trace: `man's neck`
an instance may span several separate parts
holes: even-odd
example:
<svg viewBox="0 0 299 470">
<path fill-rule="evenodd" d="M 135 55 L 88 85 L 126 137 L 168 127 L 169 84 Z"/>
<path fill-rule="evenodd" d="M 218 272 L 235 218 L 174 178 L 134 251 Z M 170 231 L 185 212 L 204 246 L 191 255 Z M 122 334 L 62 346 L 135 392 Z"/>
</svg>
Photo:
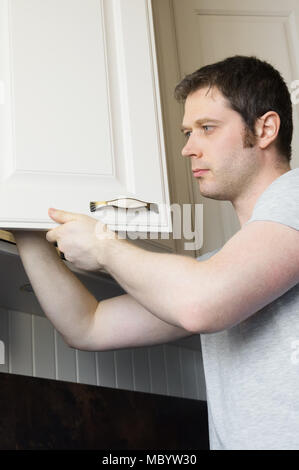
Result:
<svg viewBox="0 0 299 470">
<path fill-rule="evenodd" d="M 238 216 L 241 227 L 249 220 L 252 214 L 255 205 L 257 201 L 261 195 L 267 188 L 271 183 L 283 174 L 291 170 L 289 164 L 279 168 L 275 168 L 271 171 L 267 170 L 268 171 L 261 174 L 255 179 L 254 184 L 250 186 L 244 194 L 242 193 L 236 200 L 232 201 L 233 206 Z"/>
</svg>

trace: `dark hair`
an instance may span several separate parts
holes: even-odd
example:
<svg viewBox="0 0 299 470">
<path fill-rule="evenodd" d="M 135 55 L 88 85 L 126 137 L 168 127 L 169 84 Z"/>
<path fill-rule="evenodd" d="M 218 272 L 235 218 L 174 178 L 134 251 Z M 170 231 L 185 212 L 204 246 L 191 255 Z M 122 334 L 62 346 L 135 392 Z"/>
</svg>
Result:
<svg viewBox="0 0 299 470">
<path fill-rule="evenodd" d="M 185 101 L 189 94 L 201 88 L 215 86 L 228 100 L 232 109 L 238 112 L 242 117 L 247 127 L 254 133 L 256 120 L 269 110 L 277 112 L 281 120 L 279 132 L 275 142 L 278 150 L 289 162 L 291 158 L 291 145 L 293 129 L 292 114 L 292 105 L 289 91 L 285 82 L 281 75 L 272 65 L 253 56 L 240 56 L 236 55 L 216 63 L 205 66 L 186 76 L 175 88 L 175 98 L 179 101 Z"/>
</svg>

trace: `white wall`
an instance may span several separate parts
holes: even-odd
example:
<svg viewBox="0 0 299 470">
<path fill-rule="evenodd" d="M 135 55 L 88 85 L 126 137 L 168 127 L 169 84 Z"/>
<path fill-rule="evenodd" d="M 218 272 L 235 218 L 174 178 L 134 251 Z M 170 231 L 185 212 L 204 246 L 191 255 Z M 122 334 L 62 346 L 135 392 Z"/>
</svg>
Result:
<svg viewBox="0 0 299 470">
<path fill-rule="evenodd" d="M 199 336 L 195 336 L 169 344 L 149 347 L 100 352 L 81 351 L 68 347 L 60 335 L 53 327 L 47 318 L 6 308 L 0 308 L 0 338 L 5 346 L 5 364 L 0 365 L 0 372 L 5 372 L 101 386 L 195 399 L 206 400 L 205 385 L 201 353 L 199 344 Z"/>
</svg>

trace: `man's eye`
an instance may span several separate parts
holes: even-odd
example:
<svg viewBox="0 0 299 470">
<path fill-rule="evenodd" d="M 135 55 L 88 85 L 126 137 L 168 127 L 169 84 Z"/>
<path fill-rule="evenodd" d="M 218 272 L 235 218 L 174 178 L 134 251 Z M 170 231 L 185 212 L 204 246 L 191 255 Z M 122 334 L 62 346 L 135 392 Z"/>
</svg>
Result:
<svg viewBox="0 0 299 470">
<path fill-rule="evenodd" d="M 204 132 L 208 132 L 212 130 L 213 128 L 213 126 L 211 125 L 203 125 L 202 128 L 204 131 Z"/>
<path fill-rule="evenodd" d="M 188 139 L 190 137 L 191 133 L 191 131 L 188 131 L 184 133 L 185 138 Z"/>
</svg>

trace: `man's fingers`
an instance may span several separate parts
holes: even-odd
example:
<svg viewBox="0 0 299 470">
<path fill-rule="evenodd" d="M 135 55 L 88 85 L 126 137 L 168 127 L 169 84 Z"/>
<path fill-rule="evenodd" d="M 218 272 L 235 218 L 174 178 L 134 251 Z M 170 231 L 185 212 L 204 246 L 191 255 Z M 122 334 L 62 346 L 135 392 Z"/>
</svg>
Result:
<svg viewBox="0 0 299 470">
<path fill-rule="evenodd" d="M 68 222 L 78 220 L 83 215 L 79 214 L 73 213 L 66 211 L 52 208 L 48 208 L 48 215 L 56 222 L 60 224 L 64 224 Z M 58 236 L 58 234 L 57 229 L 60 227 L 57 227 L 53 229 L 48 231 L 46 235 L 46 239 L 50 242 L 57 242 Z"/>
<path fill-rule="evenodd" d="M 75 220 L 78 218 L 78 214 L 76 214 L 69 212 L 52 208 L 49 208 L 48 213 L 51 218 L 55 221 L 61 224 L 74 220 Z"/>
<path fill-rule="evenodd" d="M 47 241 L 51 243 L 56 242 L 57 242 L 57 232 L 56 234 L 55 229 L 48 231 L 46 235 L 46 237 Z"/>
</svg>

